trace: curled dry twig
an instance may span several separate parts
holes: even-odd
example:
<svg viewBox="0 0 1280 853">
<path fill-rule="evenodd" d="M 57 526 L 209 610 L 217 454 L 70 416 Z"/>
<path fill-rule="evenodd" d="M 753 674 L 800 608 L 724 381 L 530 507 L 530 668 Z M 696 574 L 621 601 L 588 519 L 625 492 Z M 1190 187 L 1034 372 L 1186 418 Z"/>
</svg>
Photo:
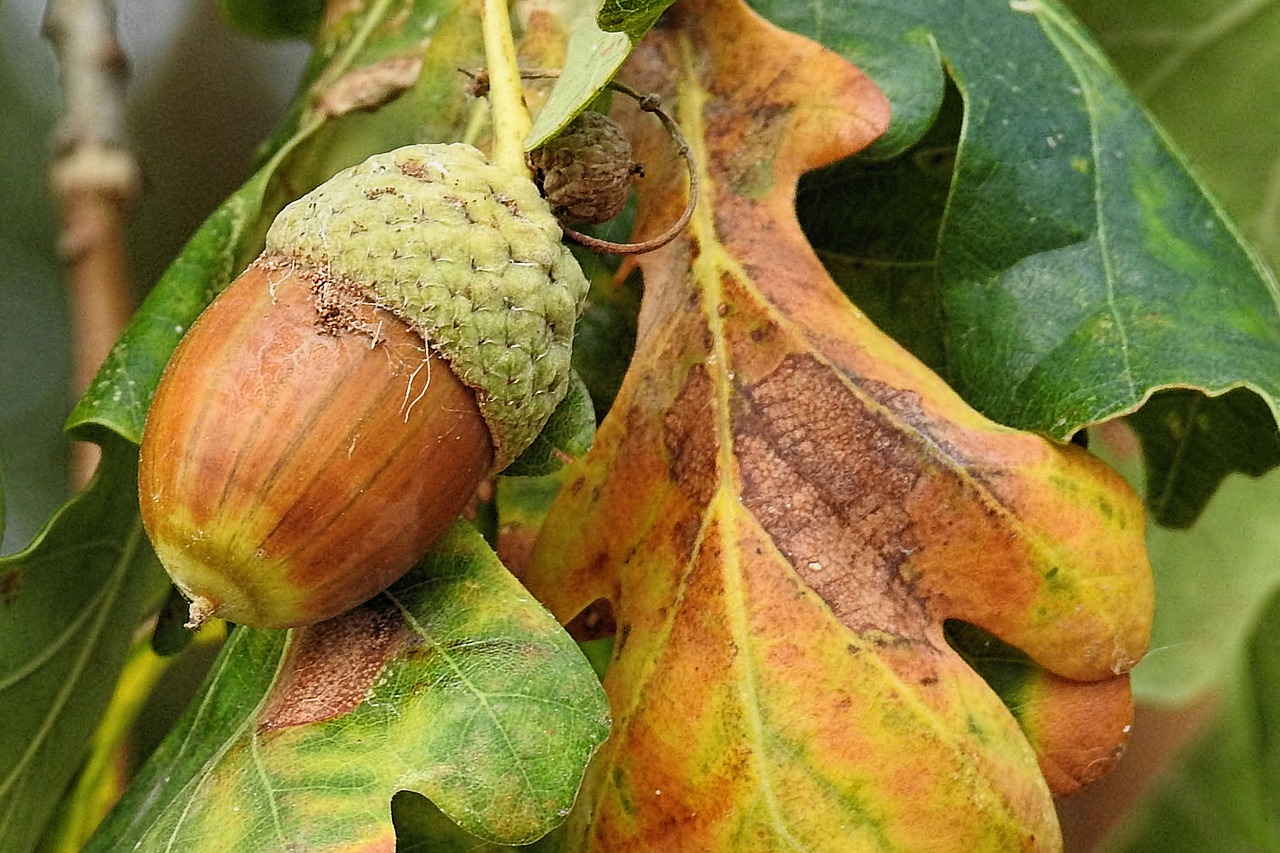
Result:
<svg viewBox="0 0 1280 853">
<path fill-rule="evenodd" d="M 77 392 L 85 389 L 126 323 L 132 307 L 124 250 L 125 220 L 128 209 L 141 190 L 141 171 L 125 140 L 125 90 L 129 64 L 115 35 L 116 14 L 111 0 L 49 0 L 43 28 L 60 62 L 64 109 L 53 140 L 54 158 L 50 168 L 51 187 L 63 218 L 58 247 L 69 266 L 75 342 L 74 382 Z M 73 478 L 78 485 L 86 482 L 97 460 L 92 446 L 80 446 L 73 461 Z"/>
<path fill-rule="evenodd" d="M 653 113 L 661 122 L 677 146 L 677 152 L 685 161 L 689 176 L 688 200 L 681 216 L 660 235 L 640 242 L 632 243 L 618 243 L 604 240 L 584 234 L 566 226 L 562 226 L 566 236 L 586 247 L 604 253 L 626 255 L 644 254 L 665 246 L 681 233 L 688 224 L 696 207 L 698 191 L 698 173 L 688 144 L 674 119 L 662 109 L 659 97 L 655 94 L 643 95 L 630 87 L 616 81 L 610 81 L 609 87 L 636 100 L 642 111 Z"/>
</svg>

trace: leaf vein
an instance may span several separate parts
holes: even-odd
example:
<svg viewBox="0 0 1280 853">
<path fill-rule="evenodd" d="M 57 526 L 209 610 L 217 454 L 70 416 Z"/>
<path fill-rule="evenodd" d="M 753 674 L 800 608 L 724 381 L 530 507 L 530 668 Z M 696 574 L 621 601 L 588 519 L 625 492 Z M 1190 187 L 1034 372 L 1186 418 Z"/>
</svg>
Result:
<svg viewBox="0 0 1280 853">
<path fill-rule="evenodd" d="M 0 798 L 4 797 L 10 787 L 44 744 L 58 717 L 74 693 L 82 674 L 98 644 L 98 640 L 113 610 L 112 604 L 123 587 L 123 580 L 127 573 L 133 556 L 137 551 L 142 533 L 141 523 L 137 522 L 129 533 L 113 568 L 113 573 L 100 594 L 102 605 L 98 610 L 90 628 L 82 639 L 82 644 L 62 687 L 51 704 L 48 712 L 24 752 L 0 786 Z M 92 609 L 86 608 L 85 614 L 93 613 Z"/>
</svg>

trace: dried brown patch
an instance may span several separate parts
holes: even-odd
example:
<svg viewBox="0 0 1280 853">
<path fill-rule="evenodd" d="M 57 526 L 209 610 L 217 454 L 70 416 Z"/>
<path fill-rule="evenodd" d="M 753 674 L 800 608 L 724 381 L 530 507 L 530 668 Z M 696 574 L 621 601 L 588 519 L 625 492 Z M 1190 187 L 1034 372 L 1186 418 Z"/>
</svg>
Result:
<svg viewBox="0 0 1280 853">
<path fill-rule="evenodd" d="M 369 338 L 371 348 L 384 340 L 382 331 L 387 324 L 404 324 L 394 314 L 381 308 L 356 285 L 344 279 L 333 276 L 326 266 L 305 263 L 284 256 L 264 256 L 255 263 L 270 273 L 296 276 L 307 283 L 310 300 L 316 314 L 316 326 L 321 334 L 336 336 L 355 334 Z"/>
<path fill-rule="evenodd" d="M 434 180 L 434 178 L 430 171 L 422 162 L 415 160 L 410 160 L 399 164 L 399 168 L 402 174 L 408 177 L 414 178 L 420 181 L 427 182 Z"/>
<path fill-rule="evenodd" d="M 715 405 L 714 389 L 706 369 L 701 365 L 696 365 L 690 371 L 679 393 L 665 414 L 663 425 L 663 441 L 669 457 L 669 468 L 671 479 L 681 491 L 699 506 L 707 504 L 715 491 L 717 475 L 717 441 L 713 418 L 708 417 L 707 408 Z"/>
<path fill-rule="evenodd" d="M 11 606 L 16 602 L 19 591 L 22 585 L 22 577 L 20 569 L 14 568 L 5 573 L 0 579 L 0 600 L 7 606 Z"/>
<path fill-rule="evenodd" d="M 366 298 L 353 286 L 332 278 L 326 277 L 313 280 L 311 288 L 312 301 L 317 315 L 317 325 L 323 333 L 333 335 L 347 333 L 376 334 L 376 326 L 358 309 L 368 304 Z"/>
<path fill-rule="evenodd" d="M 388 186 L 367 189 L 363 193 L 367 199 L 372 200 L 379 198 L 386 195 L 397 195 L 396 187 Z"/>
<path fill-rule="evenodd" d="M 404 624 L 397 610 L 388 605 L 368 604 L 334 619 L 296 630 L 286 661 L 259 724 L 259 730 L 268 731 L 323 721 L 349 713 L 366 699 L 376 679 L 385 665 L 394 655 L 407 635 Z"/>
<path fill-rule="evenodd" d="M 330 117 L 337 117 L 356 110 L 372 110 L 389 103 L 413 85 L 419 76 L 423 60 L 421 54 L 407 57 L 393 57 L 353 71 L 343 76 L 316 97 L 316 107 Z"/>
<path fill-rule="evenodd" d="M 867 406 L 826 367 L 809 355 L 786 358 L 777 369 L 758 382 L 741 388 L 734 410 L 735 454 L 740 458 L 743 503 L 802 578 L 818 593 L 847 625 L 858 631 L 877 629 L 898 636 L 921 636 L 928 619 L 904 570 L 919 541 L 906 505 L 921 476 L 919 449 L 898 426 Z"/>
</svg>

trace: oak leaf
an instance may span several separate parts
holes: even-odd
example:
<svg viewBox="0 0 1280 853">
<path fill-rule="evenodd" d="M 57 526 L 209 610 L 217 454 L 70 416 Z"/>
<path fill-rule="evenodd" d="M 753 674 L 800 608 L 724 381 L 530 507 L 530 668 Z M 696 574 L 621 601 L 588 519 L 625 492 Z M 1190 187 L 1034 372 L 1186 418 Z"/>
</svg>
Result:
<svg viewBox="0 0 1280 853">
<path fill-rule="evenodd" d="M 796 223 L 792 200 L 800 173 L 859 151 L 885 129 L 885 99 L 857 69 L 809 40 L 778 30 L 732 0 L 675 7 L 631 59 L 631 84 L 664 94 L 690 139 L 704 194 L 686 237 L 640 262 L 646 284 L 634 361 L 590 454 L 571 472 L 536 544 L 525 582 L 565 622 L 599 598 L 611 602 L 617 621 L 616 649 L 605 679 L 615 731 L 594 761 L 568 829 L 568 850 L 684 851 L 1055 850 L 1061 846 L 1051 798 L 1036 757 L 1071 787 L 1089 776 L 1073 760 L 1112 757 L 1126 736 L 1130 695 L 1123 675 L 1145 651 L 1153 602 L 1140 503 L 1119 477 L 1085 452 L 989 422 L 847 302 L 825 273 Z M 1030 735 L 944 635 L 955 619 L 978 627 L 1026 653 L 1048 678 L 1034 692 L 1036 731 Z M 633 131 L 646 169 L 636 231 L 643 237 L 679 215 L 684 178 L 664 136 L 637 122 Z M 1058 695 L 1080 703 L 1080 690 L 1100 700 L 1102 713 L 1086 718 L 1083 749 L 1062 741 L 1061 717 L 1078 727 L 1082 717 L 1050 713 Z"/>
<path fill-rule="evenodd" d="M 459 521 L 438 541 L 422 563 L 380 596 L 332 620 L 285 632 L 237 628 L 215 664 L 200 696 L 153 755 L 86 848 L 86 853 L 117 851 L 307 851 L 314 853 L 389 853 L 397 848 L 390 800 L 400 790 L 425 795 L 466 833 L 500 844 L 530 843 L 561 823 L 572 804 L 589 757 L 608 732 L 608 712 L 597 680 L 575 645 L 502 566 L 472 526 Z"/>
</svg>

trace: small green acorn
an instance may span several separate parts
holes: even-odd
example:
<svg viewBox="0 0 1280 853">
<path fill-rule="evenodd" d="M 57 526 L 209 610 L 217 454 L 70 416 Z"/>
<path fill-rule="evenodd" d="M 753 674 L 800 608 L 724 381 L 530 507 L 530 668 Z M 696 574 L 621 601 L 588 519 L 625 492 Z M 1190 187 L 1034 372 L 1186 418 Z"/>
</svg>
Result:
<svg viewBox="0 0 1280 853">
<path fill-rule="evenodd" d="M 211 614 L 248 625 L 273 628 L 307 624 L 336 616 L 377 594 L 409 569 L 460 512 L 482 478 L 505 467 L 531 443 L 568 389 L 572 335 L 588 283 L 561 239 L 561 229 L 533 182 L 495 166 L 471 145 L 414 145 L 371 158 L 337 175 L 281 212 L 268 233 L 264 254 L 217 298 L 186 334 L 161 378 L 144 430 L 139 475 L 143 522 L 161 562 L 192 603 L 193 623 Z"/>
</svg>

